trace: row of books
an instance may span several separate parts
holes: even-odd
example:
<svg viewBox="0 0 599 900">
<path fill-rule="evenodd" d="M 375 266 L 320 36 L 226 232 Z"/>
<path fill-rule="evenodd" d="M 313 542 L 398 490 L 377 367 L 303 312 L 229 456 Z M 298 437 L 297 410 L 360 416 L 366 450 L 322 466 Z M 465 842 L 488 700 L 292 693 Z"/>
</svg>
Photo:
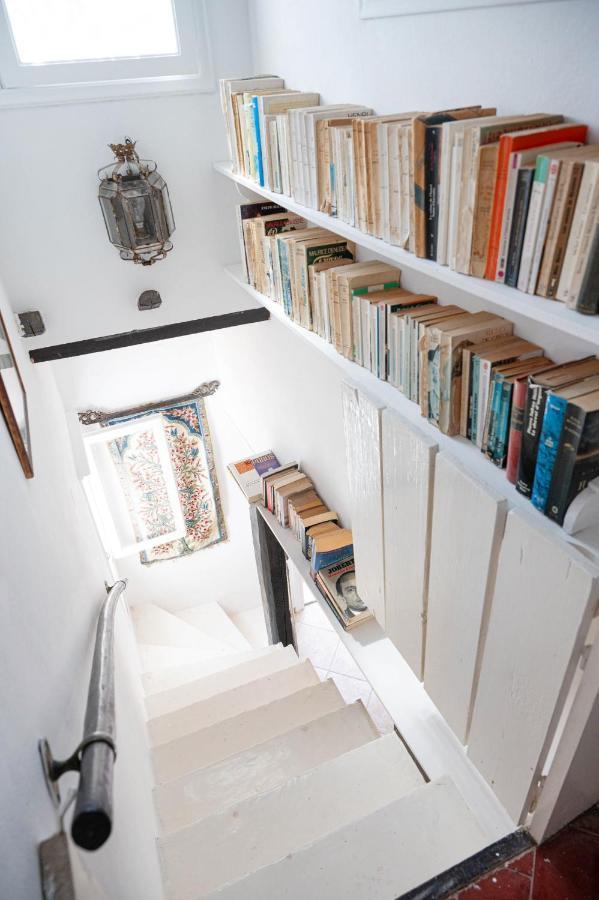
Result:
<svg viewBox="0 0 599 900">
<path fill-rule="evenodd" d="M 281 466 L 271 450 L 228 465 L 229 470 L 250 502 L 260 501 L 276 518 L 280 525 L 291 530 L 301 546 L 303 555 L 309 560 L 312 577 L 342 626 L 348 630 L 372 616 L 371 612 L 357 595 L 352 532 L 339 524 L 337 513 L 329 509 L 316 490 L 312 481 L 295 462 Z"/>
<path fill-rule="evenodd" d="M 495 108 L 478 106 L 424 113 L 419 111 L 378 116 L 368 107 L 352 104 L 321 105 L 319 94 L 289 90 L 278 76 L 253 76 L 246 79 L 222 79 L 221 97 L 234 170 L 272 191 L 291 196 L 299 203 L 338 218 L 362 231 L 455 270 L 507 284 L 527 293 L 559 300 L 584 313 L 599 312 L 599 145 L 586 145 L 587 125 L 566 123 L 563 116 L 543 113 L 497 116 Z"/>
<path fill-rule="evenodd" d="M 264 219 L 251 253 L 245 240 L 253 232 L 242 229 L 242 252 L 248 258 L 248 278 L 284 307 L 286 314 L 333 344 L 338 352 L 388 382 L 420 406 L 422 415 L 445 434 L 468 438 L 496 466 L 507 469 L 507 478 L 538 508 L 561 525 L 572 501 L 599 472 L 599 416 L 595 424 L 594 392 L 599 389 L 599 364 L 595 357 L 556 366 L 537 345 L 513 334 L 513 322 L 489 312 L 470 313 L 457 305 L 440 305 L 434 295 L 413 293 L 400 287 L 401 273 L 397 267 L 379 260 L 354 262 L 352 243 L 316 228 L 305 228 L 282 209 L 274 213 L 258 204 L 244 204 L 238 218 L 246 226 Z M 564 412 L 557 432 L 556 405 Z M 565 395 L 554 396 L 554 391 L 564 388 Z M 556 453 L 548 453 L 552 441 Z M 550 390 L 550 402 L 543 405 Z"/>
</svg>

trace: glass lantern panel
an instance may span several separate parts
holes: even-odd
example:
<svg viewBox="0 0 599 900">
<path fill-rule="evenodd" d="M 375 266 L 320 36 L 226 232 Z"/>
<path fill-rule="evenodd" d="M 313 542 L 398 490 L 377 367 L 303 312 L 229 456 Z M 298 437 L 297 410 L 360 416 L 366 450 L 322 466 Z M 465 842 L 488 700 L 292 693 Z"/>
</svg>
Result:
<svg viewBox="0 0 599 900">
<path fill-rule="evenodd" d="M 164 234 L 164 240 L 166 240 L 171 236 L 175 229 L 174 219 L 167 185 L 165 181 L 158 171 L 154 171 L 149 176 L 147 180 L 154 190 L 155 194 L 155 205 L 160 207 L 161 213 L 160 219 L 162 224 L 162 230 Z"/>
<path fill-rule="evenodd" d="M 125 189 L 122 196 L 122 202 L 125 218 L 127 222 L 131 249 L 140 249 L 155 244 L 160 241 L 152 203 L 150 190 L 144 182 L 140 182 L 133 188 Z"/>
<path fill-rule="evenodd" d="M 100 195 L 100 203 L 110 242 L 114 245 L 120 247 L 129 247 L 129 240 L 127 224 L 124 217 L 122 207 L 118 199 L 114 195 L 108 197 Z"/>
</svg>

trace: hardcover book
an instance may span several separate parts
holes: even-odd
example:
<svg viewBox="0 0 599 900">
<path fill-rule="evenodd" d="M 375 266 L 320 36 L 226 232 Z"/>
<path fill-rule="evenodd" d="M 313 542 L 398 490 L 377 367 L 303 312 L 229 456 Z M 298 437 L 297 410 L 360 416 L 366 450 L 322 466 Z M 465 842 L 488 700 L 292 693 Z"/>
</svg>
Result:
<svg viewBox="0 0 599 900">
<path fill-rule="evenodd" d="M 352 555 L 332 565 L 320 570 L 316 577 L 316 583 L 319 589 L 344 629 L 349 630 L 374 616 L 358 595 L 357 591 L 354 560 Z"/>
</svg>

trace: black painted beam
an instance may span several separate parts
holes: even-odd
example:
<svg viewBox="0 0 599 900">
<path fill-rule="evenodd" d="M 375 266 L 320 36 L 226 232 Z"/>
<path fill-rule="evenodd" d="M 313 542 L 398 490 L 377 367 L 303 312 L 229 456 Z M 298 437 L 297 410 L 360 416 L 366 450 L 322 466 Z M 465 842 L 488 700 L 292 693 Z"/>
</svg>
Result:
<svg viewBox="0 0 599 900">
<path fill-rule="evenodd" d="M 94 338 L 30 350 L 30 359 L 35 363 L 59 360 L 94 353 L 194 334 L 265 321 L 270 318 L 270 312 L 264 307 L 257 307 L 236 312 L 228 313 L 177 323 Z"/>
</svg>

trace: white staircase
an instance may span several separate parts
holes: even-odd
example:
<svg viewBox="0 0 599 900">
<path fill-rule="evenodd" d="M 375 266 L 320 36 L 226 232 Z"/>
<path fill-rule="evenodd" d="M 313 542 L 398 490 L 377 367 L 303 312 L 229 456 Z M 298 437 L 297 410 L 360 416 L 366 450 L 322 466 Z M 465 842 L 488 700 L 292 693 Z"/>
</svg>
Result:
<svg viewBox="0 0 599 900">
<path fill-rule="evenodd" d="M 300 661 L 292 647 L 265 647 L 265 632 L 255 610 L 232 619 L 215 603 L 171 613 L 150 604 L 133 609 L 148 719 L 148 743 L 155 777 L 154 798 L 160 832 L 157 837 L 166 900 L 303 900 L 308 897 L 323 900 L 392 900 L 485 847 L 489 840 L 452 782 L 447 777 L 429 784 L 396 734 L 380 736 L 361 701 L 347 705 L 332 680 L 320 681 L 310 661 Z"/>
</svg>

